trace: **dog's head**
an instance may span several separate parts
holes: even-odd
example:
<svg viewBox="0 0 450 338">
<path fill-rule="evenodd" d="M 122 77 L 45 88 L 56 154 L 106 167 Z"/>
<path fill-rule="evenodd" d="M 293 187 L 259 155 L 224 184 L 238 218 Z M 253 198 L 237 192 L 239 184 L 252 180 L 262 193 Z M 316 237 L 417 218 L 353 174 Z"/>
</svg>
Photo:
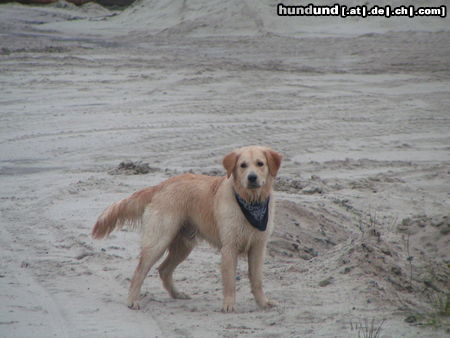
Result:
<svg viewBox="0 0 450 338">
<path fill-rule="evenodd" d="M 281 164 L 282 157 L 283 156 L 269 148 L 258 146 L 250 146 L 237 149 L 224 157 L 223 161 L 223 165 L 227 172 L 228 178 L 233 176 L 234 186 L 236 192 L 244 198 L 248 200 L 265 200 L 270 194 L 273 180 L 276 176 Z"/>
</svg>

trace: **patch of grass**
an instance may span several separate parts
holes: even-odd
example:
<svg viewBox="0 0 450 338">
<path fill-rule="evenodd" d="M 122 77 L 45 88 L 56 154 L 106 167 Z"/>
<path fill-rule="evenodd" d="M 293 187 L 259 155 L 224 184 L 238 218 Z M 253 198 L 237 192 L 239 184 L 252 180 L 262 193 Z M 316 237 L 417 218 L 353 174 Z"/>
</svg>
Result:
<svg viewBox="0 0 450 338">
<path fill-rule="evenodd" d="M 433 307 L 433 311 L 426 313 L 417 313 L 413 315 L 408 316 L 407 318 L 414 318 L 414 321 L 410 321 L 416 325 L 421 325 L 426 326 L 432 328 L 436 330 L 441 329 L 450 334 L 450 294 L 435 293 L 430 295 L 429 298 L 430 302 Z M 406 323 L 408 321 L 405 319 Z"/>
<path fill-rule="evenodd" d="M 369 210 L 368 215 L 369 216 L 366 216 L 360 215 L 358 224 L 357 225 L 358 229 L 361 231 L 363 238 L 367 234 L 376 238 L 379 243 L 381 240 L 381 233 L 379 228 L 379 224 L 376 213 Z"/>
<path fill-rule="evenodd" d="M 380 336 L 385 319 L 383 319 L 380 323 L 376 323 L 375 318 L 370 321 L 366 318 L 365 319 L 356 321 L 355 323 L 351 322 L 350 323 L 351 331 L 357 331 L 357 337 L 360 338 L 376 338 L 380 337 Z"/>
<path fill-rule="evenodd" d="M 441 294 L 435 294 L 429 297 L 431 298 L 432 303 L 436 309 L 437 310 L 437 314 L 443 316 L 450 317 L 450 295 L 448 294 L 443 295 Z"/>
<path fill-rule="evenodd" d="M 414 258 L 411 254 L 410 251 L 410 234 L 407 234 L 406 239 L 404 238 L 406 237 L 402 237 L 404 241 L 405 245 L 405 249 L 407 253 L 407 259 L 409 267 L 409 286 L 411 290 L 412 288 L 413 269 L 413 267 L 412 262 Z"/>
<path fill-rule="evenodd" d="M 429 296 L 432 305 L 435 310 L 436 311 L 424 317 L 424 324 L 431 327 L 436 328 L 443 328 L 450 331 L 450 294 L 440 294 L 436 293 Z"/>
</svg>

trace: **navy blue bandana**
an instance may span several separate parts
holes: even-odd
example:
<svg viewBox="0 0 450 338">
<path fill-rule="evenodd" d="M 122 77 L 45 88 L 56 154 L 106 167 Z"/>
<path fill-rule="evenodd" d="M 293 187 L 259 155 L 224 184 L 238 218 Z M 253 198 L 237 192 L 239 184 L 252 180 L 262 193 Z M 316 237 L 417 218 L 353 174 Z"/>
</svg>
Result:
<svg viewBox="0 0 450 338">
<path fill-rule="evenodd" d="M 268 219 L 269 207 L 269 203 L 270 197 L 265 201 L 260 203 L 256 202 L 251 203 L 246 201 L 236 193 L 235 194 L 236 199 L 241 210 L 245 216 L 247 220 L 252 226 L 261 231 L 265 231 L 267 227 Z"/>
</svg>

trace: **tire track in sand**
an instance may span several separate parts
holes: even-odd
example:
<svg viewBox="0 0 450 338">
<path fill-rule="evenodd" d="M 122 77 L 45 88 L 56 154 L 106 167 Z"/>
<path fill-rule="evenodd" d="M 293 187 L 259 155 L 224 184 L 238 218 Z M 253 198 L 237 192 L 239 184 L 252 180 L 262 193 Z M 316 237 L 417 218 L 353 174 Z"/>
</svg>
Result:
<svg viewBox="0 0 450 338">
<path fill-rule="evenodd" d="M 10 234 L 4 227 L 0 227 L 1 256 L 8 262 L 4 267 L 8 276 L 11 274 L 20 284 L 19 288 L 23 289 L 23 295 L 20 297 L 27 297 L 32 296 L 33 307 L 29 311 L 38 311 L 45 316 L 45 323 L 39 323 L 40 327 L 44 329 L 48 337 L 59 337 L 63 338 L 70 337 L 69 333 L 68 324 L 64 317 L 63 310 L 46 288 L 36 281 L 27 269 L 26 256 L 27 250 L 24 248 L 19 248 L 19 243 L 11 237 Z M 11 308 L 22 307 L 16 304 L 16 299 L 9 297 L 5 299 L 11 299 L 11 304 L 2 304 L 2 307 L 9 308 L 11 313 Z M 8 336 L 14 336 L 14 332 L 3 332 Z M 21 269 L 14 268 L 14 266 L 21 266 Z M 14 242 L 14 248 L 9 244 Z M 18 318 L 18 322 L 24 318 Z"/>
</svg>

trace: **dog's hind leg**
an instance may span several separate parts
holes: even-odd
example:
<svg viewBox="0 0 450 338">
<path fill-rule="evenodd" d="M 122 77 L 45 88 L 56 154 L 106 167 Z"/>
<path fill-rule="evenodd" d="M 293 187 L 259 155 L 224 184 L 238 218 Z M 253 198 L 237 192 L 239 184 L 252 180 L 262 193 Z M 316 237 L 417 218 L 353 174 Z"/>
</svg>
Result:
<svg viewBox="0 0 450 338">
<path fill-rule="evenodd" d="M 177 299 L 191 299 L 187 294 L 178 291 L 173 282 L 173 273 L 177 266 L 186 259 L 191 252 L 195 245 L 195 239 L 189 239 L 180 232 L 175 238 L 170 245 L 169 249 L 169 253 L 167 257 L 158 269 L 161 278 L 164 286 L 172 298 Z"/>
<path fill-rule="evenodd" d="M 139 262 L 134 273 L 131 283 L 128 298 L 128 307 L 131 309 L 140 309 L 139 300 L 141 288 L 144 280 L 152 266 L 157 262 L 168 248 L 178 231 L 180 223 L 168 215 L 162 216 L 160 217 L 150 217 L 144 226 L 145 226 L 142 248 Z"/>
<path fill-rule="evenodd" d="M 139 262 L 134 273 L 131 283 L 129 291 L 128 302 L 128 307 L 135 310 L 140 308 L 139 301 L 140 291 L 144 280 L 149 271 L 154 264 L 160 259 L 164 252 L 165 252 L 166 248 L 159 245 L 152 247 L 143 247 L 141 251 L 140 258 Z"/>
</svg>

